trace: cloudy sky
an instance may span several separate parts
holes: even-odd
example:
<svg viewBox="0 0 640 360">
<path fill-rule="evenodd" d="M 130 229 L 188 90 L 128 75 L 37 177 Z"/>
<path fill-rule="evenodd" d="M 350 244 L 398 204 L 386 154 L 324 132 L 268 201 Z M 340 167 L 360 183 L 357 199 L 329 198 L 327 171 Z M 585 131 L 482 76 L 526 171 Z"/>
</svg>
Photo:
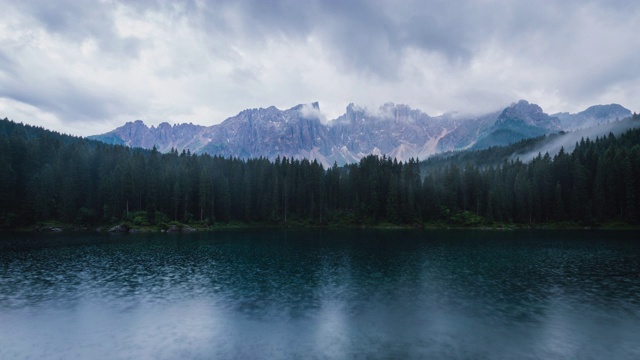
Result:
<svg viewBox="0 0 640 360">
<path fill-rule="evenodd" d="M 0 0 L 0 117 L 76 135 L 89 135 L 108 131 L 126 122 L 140 118 L 150 125 L 162 122 L 213 125 L 248 108 L 275 106 L 282 109 L 318 100 L 327 119 L 338 117 L 350 101 L 373 109 L 386 102 L 404 103 L 433 115 L 454 111 L 467 114 L 496 110 L 522 98 L 538 104 L 547 112 L 580 111 L 592 104 L 619 103 L 635 112 L 640 108 L 640 1 L 595 1 L 581 0 L 543 1 L 474 0 L 466 1 L 432 0 L 304 0 L 162 1 Z"/>
</svg>

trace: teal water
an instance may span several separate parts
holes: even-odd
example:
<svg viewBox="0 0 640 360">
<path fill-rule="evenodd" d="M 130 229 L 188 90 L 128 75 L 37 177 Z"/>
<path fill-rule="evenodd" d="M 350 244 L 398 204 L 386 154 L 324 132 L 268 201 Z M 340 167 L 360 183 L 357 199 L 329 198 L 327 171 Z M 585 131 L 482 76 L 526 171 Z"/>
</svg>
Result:
<svg viewBox="0 0 640 360">
<path fill-rule="evenodd" d="M 240 230 L 213 233 L 120 235 L 96 234 L 0 234 L 0 359 L 123 359 L 332 358 L 575 359 L 640 359 L 640 240 L 634 231 L 290 230 Z"/>
</svg>

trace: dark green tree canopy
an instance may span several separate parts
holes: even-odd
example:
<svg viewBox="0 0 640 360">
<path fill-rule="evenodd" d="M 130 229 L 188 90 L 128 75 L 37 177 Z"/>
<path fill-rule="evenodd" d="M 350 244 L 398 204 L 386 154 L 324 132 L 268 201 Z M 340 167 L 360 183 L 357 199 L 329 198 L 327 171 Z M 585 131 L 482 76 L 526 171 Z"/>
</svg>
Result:
<svg viewBox="0 0 640 360">
<path fill-rule="evenodd" d="M 436 222 L 476 225 L 497 221 L 524 224 L 539 224 L 557 221 L 569 221 L 582 224 L 617 221 L 637 224 L 640 210 L 640 129 L 616 136 L 580 140 L 570 153 L 563 149 L 556 155 L 539 154 L 527 164 L 512 156 L 516 151 L 533 147 L 533 139 L 506 147 L 443 156 L 420 162 L 414 158 L 404 163 L 388 157 L 366 156 L 359 163 L 325 169 L 316 161 L 279 157 L 273 162 L 265 158 L 242 159 L 193 154 L 187 150 L 180 153 L 174 149 L 168 153 L 105 144 L 0 119 L 0 226 L 9 227 L 27 225 L 49 220 L 88 225 L 135 221 L 150 225 L 171 221 L 212 223 L 235 221 L 266 224 L 303 223 L 313 225 L 340 224 L 350 225 L 388 223 L 409 225 Z"/>
</svg>

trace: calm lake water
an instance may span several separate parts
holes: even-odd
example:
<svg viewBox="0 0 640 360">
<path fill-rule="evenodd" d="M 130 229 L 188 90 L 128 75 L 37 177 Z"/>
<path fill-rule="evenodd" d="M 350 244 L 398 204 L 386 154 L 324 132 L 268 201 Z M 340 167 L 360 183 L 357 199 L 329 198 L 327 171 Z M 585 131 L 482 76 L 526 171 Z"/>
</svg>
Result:
<svg viewBox="0 0 640 360">
<path fill-rule="evenodd" d="M 557 359 L 640 359 L 640 240 L 634 231 L 506 231 L 338 230 L 241 230 L 211 233 L 122 235 L 94 234 L 0 234 L 0 359 L 68 359 L 363 358 Z"/>
</svg>

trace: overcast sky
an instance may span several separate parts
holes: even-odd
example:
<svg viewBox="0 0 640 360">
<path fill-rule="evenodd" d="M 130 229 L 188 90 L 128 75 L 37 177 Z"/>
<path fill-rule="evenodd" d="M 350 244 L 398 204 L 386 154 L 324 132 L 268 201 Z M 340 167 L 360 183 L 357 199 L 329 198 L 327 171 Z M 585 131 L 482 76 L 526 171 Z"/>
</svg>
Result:
<svg viewBox="0 0 640 360">
<path fill-rule="evenodd" d="M 496 110 L 522 98 L 538 104 L 548 113 L 563 111 L 576 112 L 594 104 L 619 103 L 633 111 L 640 109 L 640 1 L 593 1 L 421 0 L 411 1 L 339 0 L 321 1 L 309 0 L 157 1 L 0 0 L 0 116 L 78 136 L 107 132 L 127 121 L 142 119 L 148 124 L 189 122 L 206 125 L 216 124 L 244 109 L 274 106 L 284 109 L 318 100 L 327 120 L 341 115 L 350 101 L 373 109 L 386 102 L 404 103 L 433 115 L 454 111 L 467 114 Z"/>
</svg>

